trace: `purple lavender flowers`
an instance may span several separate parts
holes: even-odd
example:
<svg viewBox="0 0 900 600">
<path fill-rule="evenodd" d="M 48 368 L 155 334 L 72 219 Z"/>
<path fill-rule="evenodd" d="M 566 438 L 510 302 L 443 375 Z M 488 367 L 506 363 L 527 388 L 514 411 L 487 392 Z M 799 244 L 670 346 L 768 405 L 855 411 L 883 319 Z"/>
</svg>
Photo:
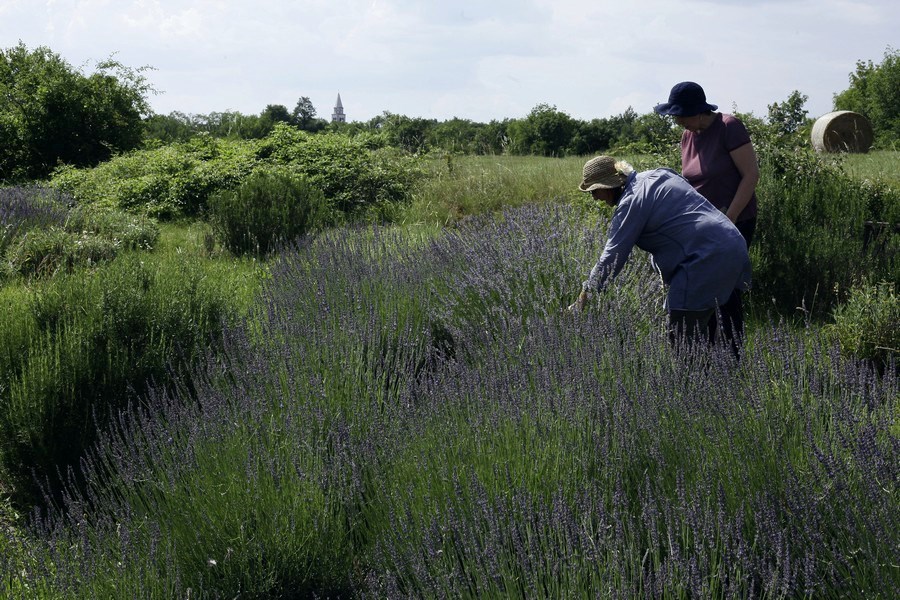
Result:
<svg viewBox="0 0 900 600">
<path fill-rule="evenodd" d="M 29 551 L 34 565 L 0 581 L 87 596 L 121 589 L 140 595 L 225 596 L 440 597 L 675 597 L 696 598 L 893 597 L 898 590 L 898 380 L 843 357 L 815 333 L 759 324 L 751 329 L 739 367 L 725 347 L 673 353 L 662 327 L 659 283 L 651 270 L 636 260 L 592 308 L 576 318 L 562 310 L 604 241 L 573 208 L 526 208 L 466 224 L 427 243 L 389 229 L 342 230 L 299 244 L 279 258 L 252 320 L 226 335 L 227 354 L 211 361 L 179 391 L 160 392 L 123 416 L 85 464 L 86 490 L 73 495 L 62 513 L 34 523 L 44 543 Z"/>
</svg>

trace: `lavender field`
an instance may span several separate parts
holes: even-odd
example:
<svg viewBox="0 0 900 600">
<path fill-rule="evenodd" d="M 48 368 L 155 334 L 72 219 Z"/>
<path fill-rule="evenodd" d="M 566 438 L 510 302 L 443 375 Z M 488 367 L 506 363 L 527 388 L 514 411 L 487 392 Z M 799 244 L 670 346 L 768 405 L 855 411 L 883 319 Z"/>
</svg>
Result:
<svg viewBox="0 0 900 600">
<path fill-rule="evenodd" d="M 385 228 L 339 229 L 298 243 L 275 260 L 251 317 L 224 332 L 224 349 L 191 374 L 122 413 L 84 462 L 84 481 L 64 495 L 58 509 L 34 512 L 28 530 L 9 535 L 0 558 L 0 596 L 29 598 L 508 598 L 892 598 L 900 595 L 898 373 L 846 357 L 820 331 L 760 320 L 753 325 L 739 365 L 726 349 L 675 351 L 663 331 L 662 288 L 643 256 L 635 256 L 614 286 L 578 317 L 564 311 L 602 246 L 605 221 L 570 205 L 528 206 L 464 221 L 434 237 Z"/>
</svg>

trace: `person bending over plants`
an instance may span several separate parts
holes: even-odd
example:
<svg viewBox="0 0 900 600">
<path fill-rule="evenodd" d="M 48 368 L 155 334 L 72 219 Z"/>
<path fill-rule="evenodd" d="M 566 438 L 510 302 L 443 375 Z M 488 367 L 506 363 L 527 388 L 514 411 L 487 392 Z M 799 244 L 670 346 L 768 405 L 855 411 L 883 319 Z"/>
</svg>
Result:
<svg viewBox="0 0 900 600">
<path fill-rule="evenodd" d="M 734 290 L 747 290 L 751 281 L 750 259 L 744 238 L 727 216 L 717 209 L 676 172 L 665 167 L 636 173 L 627 163 L 608 156 L 598 156 L 585 163 L 579 189 L 615 208 L 610 224 L 606 245 L 577 299 L 568 309 L 573 312 L 581 311 L 591 296 L 604 288 L 610 279 L 620 272 L 635 245 L 649 253 L 653 264 L 668 288 L 666 302 L 669 335 L 672 341 L 704 338 L 711 344 L 715 339 L 708 326 L 719 306 L 730 298 Z"/>
</svg>

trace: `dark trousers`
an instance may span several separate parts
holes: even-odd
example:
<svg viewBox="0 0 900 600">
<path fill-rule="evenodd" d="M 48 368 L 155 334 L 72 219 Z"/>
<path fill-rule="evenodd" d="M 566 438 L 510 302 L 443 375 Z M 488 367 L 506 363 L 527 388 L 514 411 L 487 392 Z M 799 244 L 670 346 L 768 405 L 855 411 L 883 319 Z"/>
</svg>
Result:
<svg viewBox="0 0 900 600">
<path fill-rule="evenodd" d="M 709 325 L 714 318 L 716 312 L 712 309 L 700 311 L 672 310 L 668 312 L 668 331 L 670 342 L 676 346 L 680 344 L 692 345 L 698 342 L 710 343 L 715 339 L 709 335 Z"/>
<path fill-rule="evenodd" d="M 730 344 L 732 351 L 736 358 L 740 358 L 740 354 L 744 336 L 744 322 L 743 315 L 742 294 L 740 290 L 735 289 L 727 301 L 719 307 L 718 311 L 708 323 L 708 334 L 710 339 L 714 340 L 720 331 L 724 340 Z M 738 222 L 736 226 L 744 238 L 749 250 L 756 227 L 756 218 Z"/>
</svg>

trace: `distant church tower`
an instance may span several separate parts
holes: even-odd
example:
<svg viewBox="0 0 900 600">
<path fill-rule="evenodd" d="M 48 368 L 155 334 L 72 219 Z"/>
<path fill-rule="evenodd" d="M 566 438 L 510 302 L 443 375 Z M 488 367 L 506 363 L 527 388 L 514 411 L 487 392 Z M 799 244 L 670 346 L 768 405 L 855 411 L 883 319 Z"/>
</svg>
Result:
<svg viewBox="0 0 900 600">
<path fill-rule="evenodd" d="M 332 122 L 339 122 L 343 123 L 346 122 L 346 117 L 342 104 L 340 94 L 338 93 L 335 107 L 331 118 Z"/>
</svg>

